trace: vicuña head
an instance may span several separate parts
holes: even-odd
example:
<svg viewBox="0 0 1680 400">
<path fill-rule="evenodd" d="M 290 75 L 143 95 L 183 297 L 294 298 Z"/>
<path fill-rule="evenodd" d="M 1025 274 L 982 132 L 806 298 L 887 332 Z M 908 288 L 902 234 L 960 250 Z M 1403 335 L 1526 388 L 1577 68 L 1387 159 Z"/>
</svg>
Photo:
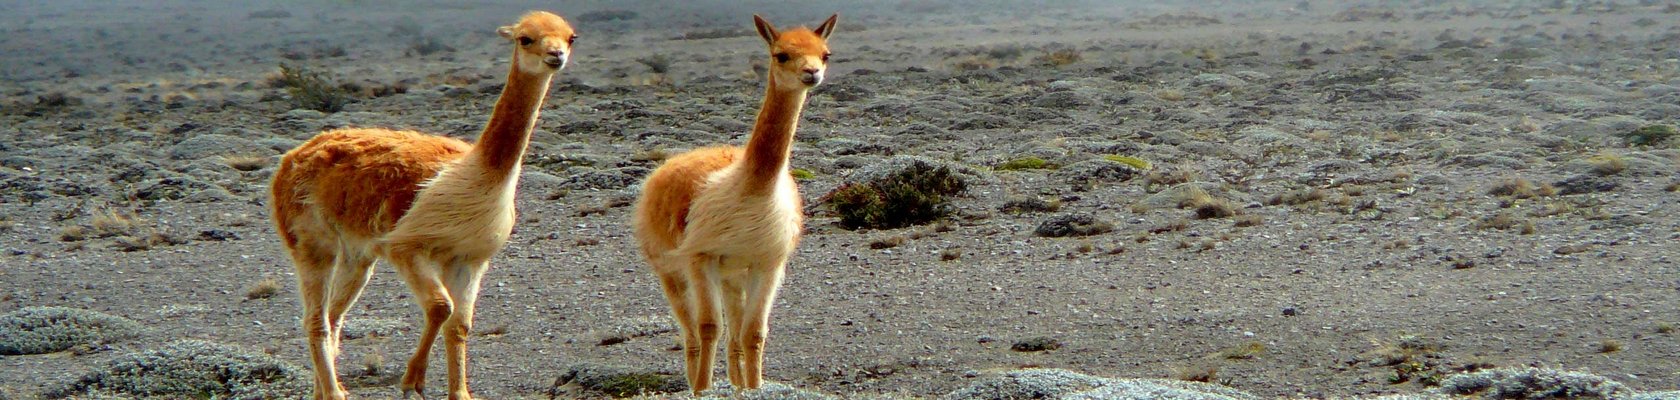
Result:
<svg viewBox="0 0 1680 400">
<path fill-rule="evenodd" d="M 773 25 L 763 18 L 755 14 L 754 19 L 758 33 L 767 42 L 772 60 L 769 70 L 771 86 L 785 90 L 808 89 L 822 83 L 830 55 L 826 40 L 833 31 L 838 15 L 833 15 L 813 30 L 801 27 L 778 32 Z"/>
<path fill-rule="evenodd" d="M 534 11 L 524 15 L 516 24 L 500 27 L 496 32 L 502 37 L 516 43 L 513 56 L 514 64 L 522 72 L 533 74 L 551 74 L 557 72 L 564 67 L 569 59 L 573 42 L 578 37 L 567 21 L 557 15 L 542 11 Z"/>
</svg>

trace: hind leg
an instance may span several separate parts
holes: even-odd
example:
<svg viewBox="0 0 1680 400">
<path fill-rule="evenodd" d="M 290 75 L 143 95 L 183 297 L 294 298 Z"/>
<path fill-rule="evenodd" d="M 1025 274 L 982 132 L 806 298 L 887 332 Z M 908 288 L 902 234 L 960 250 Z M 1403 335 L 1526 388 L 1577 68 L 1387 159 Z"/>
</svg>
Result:
<svg viewBox="0 0 1680 400">
<path fill-rule="evenodd" d="M 327 282 L 333 278 L 335 256 L 329 247 L 307 242 L 300 242 L 287 246 L 298 275 L 300 297 L 303 304 L 302 327 L 306 335 L 314 379 L 314 399 L 341 400 L 348 395 L 339 385 L 335 370 L 336 342 L 329 336 L 332 332 L 325 307 L 328 294 Z"/>
<path fill-rule="evenodd" d="M 339 251 L 334 274 L 327 289 L 330 295 L 326 304 L 326 314 L 329 331 L 328 335 L 331 347 L 337 355 L 341 350 L 342 331 L 347 312 L 359 297 L 372 274 L 373 257 L 364 249 L 344 248 Z"/>
</svg>

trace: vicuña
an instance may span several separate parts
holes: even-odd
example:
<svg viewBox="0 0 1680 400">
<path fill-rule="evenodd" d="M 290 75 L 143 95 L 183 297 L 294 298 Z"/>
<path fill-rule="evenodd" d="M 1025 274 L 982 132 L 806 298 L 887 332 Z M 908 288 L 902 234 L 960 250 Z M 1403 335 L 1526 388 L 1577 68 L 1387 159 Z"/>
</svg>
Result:
<svg viewBox="0 0 1680 400">
<path fill-rule="evenodd" d="M 514 200 L 521 162 L 552 77 L 566 65 L 576 36 L 568 21 L 550 12 L 529 12 L 516 23 L 496 31 L 512 43 L 512 65 L 498 102 L 476 144 L 414 132 L 382 129 L 343 129 L 324 132 L 284 155 L 272 183 L 271 202 L 277 230 L 296 267 L 303 307 L 302 325 L 308 339 L 316 399 L 345 399 L 347 392 L 337 379 L 335 365 L 345 314 L 363 290 L 375 259 L 386 259 L 406 281 L 426 319 L 419 342 L 400 383 L 405 398 L 412 393 L 423 399 L 428 356 L 435 338 L 441 333 L 447 355 L 448 399 L 470 399 L 467 378 L 466 344 L 474 316 L 474 303 L 489 260 L 507 242 L 515 220 Z"/>
<path fill-rule="evenodd" d="M 785 266 L 801 234 L 803 217 L 800 197 L 789 170 L 790 147 L 808 91 L 822 82 L 830 53 L 825 41 L 834 29 L 838 14 L 813 29 L 799 28 L 780 31 L 755 14 L 756 29 L 768 45 L 770 65 L 764 102 L 746 146 L 701 148 L 671 158 L 647 178 L 632 221 L 642 250 L 658 277 L 683 334 L 688 384 L 696 394 L 709 388 L 720 326 L 727 326 L 727 373 L 735 389 L 755 389 L 761 386 L 764 349 L 771 307 L 784 275 Z"/>
</svg>

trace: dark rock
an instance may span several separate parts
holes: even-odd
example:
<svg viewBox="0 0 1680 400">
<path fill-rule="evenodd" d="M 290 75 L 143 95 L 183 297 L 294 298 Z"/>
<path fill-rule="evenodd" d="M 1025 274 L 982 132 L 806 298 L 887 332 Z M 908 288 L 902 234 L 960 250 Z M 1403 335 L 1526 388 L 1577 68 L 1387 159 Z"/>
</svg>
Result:
<svg viewBox="0 0 1680 400">
<path fill-rule="evenodd" d="M 1045 237 L 1060 237 L 1087 236 L 1111 232 L 1114 228 L 1114 224 L 1086 213 L 1071 213 L 1054 216 L 1042 222 L 1034 231 L 1035 235 Z"/>
<path fill-rule="evenodd" d="M 1583 194 L 1612 191 L 1619 186 L 1617 182 L 1609 178 L 1595 174 L 1578 174 L 1552 184 L 1558 189 L 1560 195 L 1566 195 Z"/>
<path fill-rule="evenodd" d="M 1059 340 L 1046 336 L 1023 339 L 1012 344 L 1011 350 L 1021 352 L 1033 352 L 1055 350 L 1063 346 Z"/>
</svg>

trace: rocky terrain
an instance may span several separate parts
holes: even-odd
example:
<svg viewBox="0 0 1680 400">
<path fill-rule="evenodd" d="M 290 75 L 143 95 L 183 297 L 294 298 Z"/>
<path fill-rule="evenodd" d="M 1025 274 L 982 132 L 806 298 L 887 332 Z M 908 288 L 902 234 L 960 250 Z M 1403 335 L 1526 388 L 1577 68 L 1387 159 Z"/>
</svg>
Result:
<svg viewBox="0 0 1680 400">
<path fill-rule="evenodd" d="M 266 215 L 266 186 L 278 155 L 324 129 L 367 126 L 412 129 L 471 139 L 482 126 L 501 87 L 508 48 L 492 31 L 529 8 L 553 9 L 579 30 L 576 55 L 551 92 L 525 163 L 515 237 L 486 278 L 471 346 L 474 393 L 485 398 L 596 398 L 681 389 L 681 361 L 662 296 L 629 237 L 629 206 L 640 179 L 668 155 L 709 144 L 743 143 L 762 95 L 763 45 L 749 27 L 755 11 L 781 26 L 811 24 L 840 11 L 829 77 L 810 97 L 792 158 L 811 217 L 774 312 L 766 364 L 769 398 L 1421 398 L 1463 393 L 1485 397 L 1675 398 L 1680 385 L 1680 255 L 1680 169 L 1680 3 L 1669 1 L 1500 1 L 1364 0 L 1345 2 L 1229 0 L 1177 4 L 1125 1 L 870 1 L 799 5 L 711 0 L 670 5 L 318 1 L 283 4 L 30 2 L 0 5 L 0 315 L 0 398 L 290 397 L 309 386 L 294 278 Z M 358 398 L 388 398 L 417 337 L 419 314 L 393 270 L 382 266 L 350 316 L 340 367 Z M 858 203 L 893 181 L 918 189 L 875 203 Z M 134 375 L 148 365 L 186 365 L 169 377 Z"/>
</svg>

